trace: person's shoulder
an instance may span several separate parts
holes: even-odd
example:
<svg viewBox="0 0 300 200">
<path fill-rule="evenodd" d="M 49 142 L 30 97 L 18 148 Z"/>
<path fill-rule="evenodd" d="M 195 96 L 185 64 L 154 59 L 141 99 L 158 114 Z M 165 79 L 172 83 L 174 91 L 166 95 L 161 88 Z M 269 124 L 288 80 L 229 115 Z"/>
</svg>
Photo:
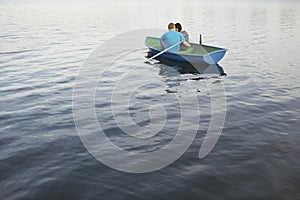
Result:
<svg viewBox="0 0 300 200">
<path fill-rule="evenodd" d="M 166 37 L 166 36 L 168 33 L 169 32 L 165 32 L 161 37 L 161 38 Z"/>
<path fill-rule="evenodd" d="M 182 32 L 177 32 L 179 35 L 184 36 Z"/>
<path fill-rule="evenodd" d="M 174 34 L 179 35 L 181 34 L 181 32 L 175 31 L 174 30 Z"/>
<path fill-rule="evenodd" d="M 166 36 L 169 37 L 173 37 L 177 36 L 178 32 L 176 31 L 170 31 L 166 33 Z"/>
<path fill-rule="evenodd" d="M 185 29 L 184 31 L 183 29 L 182 34 L 184 34 L 188 35 L 188 33 Z"/>
<path fill-rule="evenodd" d="M 163 34 L 164 35 L 169 35 L 173 32 L 172 31 L 168 31 Z"/>
</svg>

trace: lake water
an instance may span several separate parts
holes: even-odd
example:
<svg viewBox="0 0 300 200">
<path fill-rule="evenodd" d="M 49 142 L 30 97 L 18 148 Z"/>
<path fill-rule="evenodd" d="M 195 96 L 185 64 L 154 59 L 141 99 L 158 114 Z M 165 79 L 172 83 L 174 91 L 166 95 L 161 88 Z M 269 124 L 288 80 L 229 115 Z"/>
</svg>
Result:
<svg viewBox="0 0 300 200">
<path fill-rule="evenodd" d="M 300 59 L 300 1 L 255 1 L 158 1 L 79 1 L 16 1 L 0 0 L 0 150 L 0 198 L 5 200 L 16 199 L 170 199 L 300 199 L 300 103 Z M 144 33 L 162 34 L 170 21 L 180 22 L 189 33 L 191 41 L 198 42 L 200 32 L 203 38 L 203 43 L 228 48 L 228 52 L 219 64 L 228 75 L 223 77 L 213 73 L 200 75 L 178 73 L 174 68 L 159 64 L 150 65 L 143 62 L 147 50 L 140 38 Z M 179 159 L 160 169 L 151 164 L 139 169 L 140 173 L 128 173 L 121 169 L 117 170 L 99 161 L 95 152 L 89 152 L 83 137 L 98 134 L 100 129 L 118 146 L 130 152 L 141 153 L 154 152 L 170 144 L 179 129 L 187 136 L 181 138 L 182 144 L 193 134 L 197 134 L 191 144 L 182 154 L 175 148 L 170 155 L 179 154 Z M 212 121 L 213 116 L 219 119 L 220 136 L 212 150 L 203 158 L 199 159 L 199 150 Z M 100 128 L 90 127 L 91 113 L 85 112 L 86 103 L 92 103 Z M 93 144 L 113 160 L 119 156 L 105 146 L 95 140 Z M 136 166 L 133 160 L 122 161 L 118 166 Z M 126 37 L 131 38 L 135 33 L 139 39 L 134 43 L 126 43 Z M 148 135 L 139 127 L 151 128 L 156 135 Z M 94 55 L 98 58 L 96 65 L 88 65 Z M 87 95 L 93 95 L 94 101 L 86 102 Z M 80 133 L 80 125 L 91 132 Z M 162 155 L 158 164 L 169 158 Z M 83 76 L 79 76 L 91 66 L 90 70 Z M 146 167 L 149 172 L 141 174 Z M 104 68 L 111 62 L 110 68 Z M 213 91 L 218 91 L 214 97 Z"/>
</svg>

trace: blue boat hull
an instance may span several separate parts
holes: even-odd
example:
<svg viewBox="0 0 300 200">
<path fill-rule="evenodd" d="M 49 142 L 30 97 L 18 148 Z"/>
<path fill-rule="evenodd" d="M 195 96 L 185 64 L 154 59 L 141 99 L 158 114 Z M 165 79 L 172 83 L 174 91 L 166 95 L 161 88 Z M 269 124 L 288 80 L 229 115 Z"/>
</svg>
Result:
<svg viewBox="0 0 300 200">
<path fill-rule="evenodd" d="M 160 58 L 166 59 L 179 62 L 187 62 L 193 64 L 205 64 L 203 63 L 210 64 L 217 64 L 224 56 L 226 52 L 226 50 L 221 50 L 209 54 L 203 55 L 197 55 L 185 54 L 169 53 L 171 52 L 161 54 L 160 56 L 156 57 L 157 61 Z M 155 55 L 161 52 L 153 48 L 149 48 L 152 55 Z"/>
<path fill-rule="evenodd" d="M 200 74 L 207 73 L 218 73 L 221 75 L 226 75 L 226 74 L 223 69 L 219 64 L 209 64 L 205 62 L 191 63 L 181 58 L 176 60 L 172 59 L 175 57 L 171 57 L 171 59 L 167 56 L 159 56 L 156 58 L 155 59 L 159 61 L 163 64 L 174 67 L 181 73 L 202 73 Z M 153 55 L 150 51 L 147 56 L 148 58 L 153 56 Z"/>
</svg>

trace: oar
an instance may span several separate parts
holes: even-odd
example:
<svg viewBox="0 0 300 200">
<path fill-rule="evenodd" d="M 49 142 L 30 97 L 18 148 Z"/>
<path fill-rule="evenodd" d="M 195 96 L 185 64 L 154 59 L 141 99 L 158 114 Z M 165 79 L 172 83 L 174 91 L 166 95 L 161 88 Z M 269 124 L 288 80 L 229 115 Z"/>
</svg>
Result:
<svg viewBox="0 0 300 200">
<path fill-rule="evenodd" d="M 151 60 L 166 52 L 172 48 L 178 45 L 182 42 L 185 42 L 183 41 L 185 40 L 181 41 L 171 46 L 166 49 L 165 49 L 159 53 L 151 57 L 144 62 L 146 63 L 148 62 L 152 64 L 154 63 L 149 61 L 151 61 Z"/>
</svg>

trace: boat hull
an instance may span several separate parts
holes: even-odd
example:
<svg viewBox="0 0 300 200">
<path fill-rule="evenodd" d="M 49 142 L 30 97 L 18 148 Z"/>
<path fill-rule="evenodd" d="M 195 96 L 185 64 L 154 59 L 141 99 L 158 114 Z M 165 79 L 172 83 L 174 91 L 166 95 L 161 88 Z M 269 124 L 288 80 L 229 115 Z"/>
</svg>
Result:
<svg viewBox="0 0 300 200">
<path fill-rule="evenodd" d="M 182 61 L 171 59 L 169 59 L 163 56 L 159 56 L 156 58 L 155 59 L 166 65 L 175 67 L 180 73 L 199 73 L 203 74 L 208 73 L 218 73 L 221 75 L 226 75 L 226 74 L 223 69 L 219 64 L 209 64 L 203 61 L 204 62 L 192 63 L 185 61 L 182 62 Z M 153 54 L 149 51 L 147 57 L 149 58 L 153 56 Z"/>
<path fill-rule="evenodd" d="M 226 50 L 224 50 L 216 52 L 201 56 L 202 55 L 190 55 L 171 53 L 164 53 L 159 56 L 158 55 L 155 59 L 159 60 L 161 58 L 179 62 L 187 62 L 193 64 L 205 64 L 203 63 L 210 64 L 216 64 L 225 56 L 226 52 Z M 150 51 L 152 55 L 155 55 L 162 52 L 152 48 L 149 48 Z"/>
</svg>

